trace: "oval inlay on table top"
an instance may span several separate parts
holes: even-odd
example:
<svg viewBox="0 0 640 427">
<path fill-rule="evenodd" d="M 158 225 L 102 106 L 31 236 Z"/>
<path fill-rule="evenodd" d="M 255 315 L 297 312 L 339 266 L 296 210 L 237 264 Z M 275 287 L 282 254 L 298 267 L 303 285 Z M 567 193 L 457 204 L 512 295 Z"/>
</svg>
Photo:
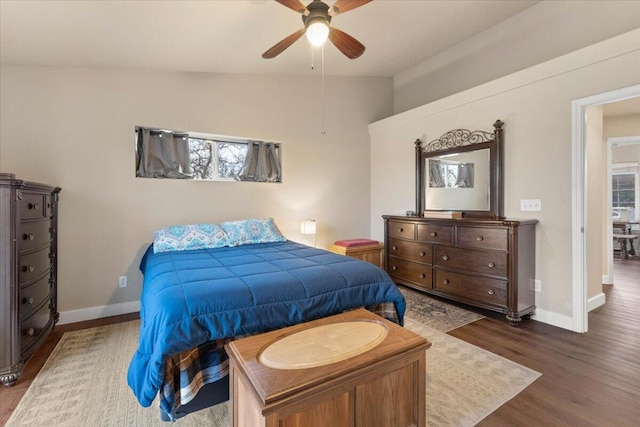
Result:
<svg viewBox="0 0 640 427">
<path fill-rule="evenodd" d="M 279 339 L 265 347 L 257 357 L 258 362 L 267 367 L 277 369 L 302 369 L 322 366 L 341 361 L 361 354 L 375 347 L 383 341 L 388 335 L 388 328 L 380 323 L 369 321 L 348 321 L 319 326 L 297 332 Z"/>
</svg>

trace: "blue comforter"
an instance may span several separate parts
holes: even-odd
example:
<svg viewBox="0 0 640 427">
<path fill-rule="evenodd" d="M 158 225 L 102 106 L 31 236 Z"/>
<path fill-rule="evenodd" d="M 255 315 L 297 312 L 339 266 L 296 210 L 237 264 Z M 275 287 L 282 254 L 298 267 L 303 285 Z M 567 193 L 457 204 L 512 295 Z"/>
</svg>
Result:
<svg viewBox="0 0 640 427">
<path fill-rule="evenodd" d="M 401 325 L 405 309 L 404 298 L 386 272 L 371 264 L 362 261 L 288 241 L 281 243 L 255 244 L 231 247 L 154 254 L 151 246 L 146 252 L 140 266 L 144 279 L 141 300 L 141 328 L 138 348 L 129 366 L 128 383 L 141 404 L 146 407 L 151 404 L 163 383 L 165 358 L 209 341 L 281 328 L 317 318 L 328 316 L 358 307 L 394 302 Z"/>
</svg>

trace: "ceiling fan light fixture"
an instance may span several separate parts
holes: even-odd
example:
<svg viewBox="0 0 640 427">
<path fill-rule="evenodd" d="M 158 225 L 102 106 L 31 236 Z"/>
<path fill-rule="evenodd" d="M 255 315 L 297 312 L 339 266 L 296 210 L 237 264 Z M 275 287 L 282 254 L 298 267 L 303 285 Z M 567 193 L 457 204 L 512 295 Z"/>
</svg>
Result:
<svg viewBox="0 0 640 427">
<path fill-rule="evenodd" d="M 320 47 L 325 43 L 328 38 L 329 32 L 329 25 L 323 20 L 319 19 L 313 21 L 307 26 L 306 33 L 307 38 L 312 45 L 316 47 Z"/>
</svg>

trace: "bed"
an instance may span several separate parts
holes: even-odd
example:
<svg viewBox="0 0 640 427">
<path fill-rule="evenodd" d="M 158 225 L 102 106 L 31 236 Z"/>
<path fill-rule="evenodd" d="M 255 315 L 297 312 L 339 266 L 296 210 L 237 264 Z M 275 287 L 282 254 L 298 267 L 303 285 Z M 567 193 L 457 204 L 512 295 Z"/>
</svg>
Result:
<svg viewBox="0 0 640 427">
<path fill-rule="evenodd" d="M 144 278 L 141 300 L 141 328 L 138 348 L 132 359 L 128 373 L 128 382 L 140 404 L 147 407 L 158 397 L 162 420 L 173 420 L 193 411 L 228 400 L 228 362 L 223 347 L 228 340 L 276 329 L 362 307 L 402 325 L 405 308 L 404 298 L 386 272 L 372 264 L 286 240 L 282 237 L 250 239 L 246 242 L 227 229 L 229 239 L 210 247 L 158 251 L 158 235 L 143 257 L 140 266 Z"/>
</svg>

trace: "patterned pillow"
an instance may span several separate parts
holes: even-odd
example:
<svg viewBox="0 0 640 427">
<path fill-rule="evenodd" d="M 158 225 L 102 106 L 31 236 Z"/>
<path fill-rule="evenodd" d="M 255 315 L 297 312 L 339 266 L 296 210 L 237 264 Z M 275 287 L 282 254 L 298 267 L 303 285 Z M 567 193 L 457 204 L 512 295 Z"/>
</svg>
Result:
<svg viewBox="0 0 640 427">
<path fill-rule="evenodd" d="M 224 222 L 220 224 L 223 230 L 227 233 L 229 240 L 229 246 L 237 246 L 247 244 L 278 242 L 283 242 L 287 240 L 281 233 L 275 224 L 273 218 L 266 218 L 262 219 L 250 219 Z"/>
<path fill-rule="evenodd" d="M 154 253 L 173 251 L 191 250 L 209 248 L 217 248 L 229 245 L 229 239 L 226 233 L 216 224 L 193 224 L 189 225 L 177 225 L 171 226 L 158 230 L 154 233 Z"/>
</svg>

